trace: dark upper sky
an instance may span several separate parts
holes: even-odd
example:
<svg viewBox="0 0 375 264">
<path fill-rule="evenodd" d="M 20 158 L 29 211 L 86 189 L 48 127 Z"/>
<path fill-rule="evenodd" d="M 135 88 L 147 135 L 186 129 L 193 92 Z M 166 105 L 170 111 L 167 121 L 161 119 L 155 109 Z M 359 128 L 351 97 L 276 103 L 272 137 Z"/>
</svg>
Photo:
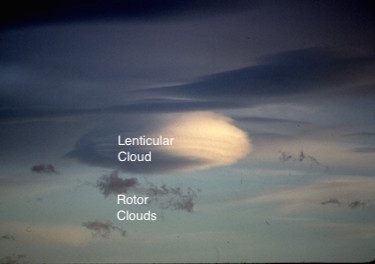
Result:
<svg viewBox="0 0 375 264">
<path fill-rule="evenodd" d="M 241 0 L 237 1 L 215 1 L 213 0 L 199 1 L 194 0 L 190 1 L 155 0 L 137 1 L 133 0 L 127 1 L 107 0 L 109 1 L 98 0 L 94 1 L 55 1 L 51 2 L 39 1 L 28 2 L 18 1 L 11 2 L 2 9 L 1 22 L 2 28 L 20 27 L 54 23 L 65 23 L 100 20 L 104 21 L 119 20 L 129 20 L 134 19 L 138 20 L 161 19 L 177 19 L 182 16 L 191 17 L 202 15 L 210 15 L 221 14 L 254 8 L 259 3 L 256 1 L 245 1 Z"/>
</svg>

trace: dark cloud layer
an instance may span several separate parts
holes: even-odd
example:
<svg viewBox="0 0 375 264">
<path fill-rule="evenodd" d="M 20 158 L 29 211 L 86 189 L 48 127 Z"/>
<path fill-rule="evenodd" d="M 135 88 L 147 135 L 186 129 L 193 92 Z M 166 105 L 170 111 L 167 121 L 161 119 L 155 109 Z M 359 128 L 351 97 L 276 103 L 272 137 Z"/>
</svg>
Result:
<svg viewBox="0 0 375 264">
<path fill-rule="evenodd" d="M 206 110 L 243 108 L 279 101 L 284 98 L 298 100 L 299 97 L 316 95 L 320 93 L 327 97 L 337 98 L 337 96 L 360 96 L 357 88 L 366 84 L 366 87 L 371 87 L 366 94 L 366 98 L 375 96 L 374 90 L 375 80 L 375 60 L 373 56 L 361 57 L 346 57 L 340 56 L 335 52 L 317 48 L 312 48 L 279 53 L 259 60 L 257 65 L 219 73 L 212 75 L 203 76 L 198 80 L 183 85 L 128 91 L 128 100 L 120 104 L 112 105 L 99 108 L 58 108 L 48 107 L 28 108 L 26 103 L 21 100 L 18 105 L 15 101 L 10 108 L 5 107 L 0 110 L 0 122 L 24 122 L 28 120 L 52 120 L 75 116 L 90 115 L 144 113 L 161 113 Z M 6 95 L 2 100 L 6 102 L 10 100 Z"/>
<path fill-rule="evenodd" d="M 262 59 L 258 65 L 216 74 L 202 78 L 201 80 L 193 83 L 171 87 L 147 90 L 147 92 L 153 95 L 170 95 L 194 98 L 208 98 L 214 101 L 219 100 L 227 101 L 226 100 L 242 102 L 246 101 L 248 105 L 254 105 L 258 103 L 260 99 L 264 100 L 274 98 L 296 95 L 315 93 L 320 91 L 324 91 L 333 87 L 341 89 L 347 87 L 351 88 L 353 94 L 356 92 L 356 87 L 364 82 L 374 84 L 375 80 L 375 61 L 374 57 L 341 57 L 330 51 L 315 48 L 311 49 L 296 50 L 282 53 Z"/>
<path fill-rule="evenodd" d="M 97 221 L 89 221 L 82 224 L 83 226 L 92 231 L 93 236 L 99 236 L 104 238 L 108 238 L 110 235 L 112 231 L 118 231 L 122 237 L 126 235 L 126 231 L 119 227 L 115 226 L 108 221 L 104 223 L 105 222 Z"/>
<path fill-rule="evenodd" d="M 167 17 L 171 17 L 175 19 L 179 16 L 183 16 L 187 15 L 191 16 L 205 14 L 226 13 L 232 11 L 238 11 L 255 7 L 256 1 L 249 1 L 239 0 L 235 1 L 223 0 L 219 1 L 211 0 L 198 1 L 200 0 L 183 1 L 167 0 L 145 0 L 141 1 L 133 0 L 120 1 L 110 0 L 102 0 L 86 1 L 82 0 L 76 1 L 57 1 L 49 2 L 37 0 L 32 3 L 21 1 L 10 2 L 2 8 L 0 23 L 0 28 L 32 25 L 38 24 L 71 22 L 89 20 L 102 20 L 127 19 L 151 19 Z M 22 2 L 22 8 L 19 6 Z"/>
</svg>

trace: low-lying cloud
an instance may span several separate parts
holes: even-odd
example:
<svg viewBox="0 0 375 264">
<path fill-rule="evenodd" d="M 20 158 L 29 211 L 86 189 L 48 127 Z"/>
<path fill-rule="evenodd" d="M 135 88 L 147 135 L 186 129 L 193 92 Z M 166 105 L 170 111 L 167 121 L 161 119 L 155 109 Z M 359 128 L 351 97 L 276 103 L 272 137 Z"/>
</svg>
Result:
<svg viewBox="0 0 375 264">
<path fill-rule="evenodd" d="M 56 169 L 55 168 L 52 164 L 41 164 L 43 163 L 32 166 L 31 171 L 37 173 L 53 174 L 57 173 Z"/>
<path fill-rule="evenodd" d="M 340 206 L 341 204 L 341 203 L 338 199 L 334 198 L 329 198 L 331 199 L 326 200 L 320 203 L 323 205 L 327 205 L 332 204 Z"/>
<path fill-rule="evenodd" d="M 180 187 L 171 187 L 164 184 L 160 187 L 149 183 L 150 185 L 146 191 L 147 195 L 150 197 L 152 202 L 158 203 L 160 208 L 164 209 L 179 210 L 190 212 L 192 212 L 195 204 L 194 200 L 197 196 L 197 191 L 196 191 L 189 187 L 184 193 L 183 189 Z"/>
<path fill-rule="evenodd" d="M 373 208 L 375 199 L 375 195 L 374 191 L 375 185 L 375 179 L 367 177 L 342 177 L 338 178 L 321 180 L 314 183 L 296 187 L 287 188 L 283 190 L 248 199 L 247 202 L 256 203 L 273 203 L 278 204 L 279 208 L 284 212 L 299 211 L 305 211 L 312 212 L 312 210 L 322 210 L 322 208 L 329 208 L 329 205 L 337 207 L 342 209 Z"/>
<path fill-rule="evenodd" d="M 89 221 L 82 224 L 83 226 L 92 231 L 93 236 L 99 236 L 103 238 L 108 238 L 110 235 L 112 231 L 116 231 L 120 233 L 121 236 L 125 236 L 127 231 L 119 227 L 115 226 L 108 221 L 104 223 L 105 222 L 97 221 Z"/>
<path fill-rule="evenodd" d="M 345 207 L 353 209 L 357 209 L 362 208 L 362 209 L 367 208 L 374 208 L 374 201 L 368 200 L 357 200 L 339 201 L 338 199 L 334 198 L 330 198 L 329 200 L 326 200 L 320 203 L 323 205 L 335 205 L 341 207 Z"/>
<path fill-rule="evenodd" d="M 180 211 L 193 212 L 195 202 L 194 200 L 197 196 L 198 191 L 195 190 L 189 187 L 185 189 L 181 187 L 174 187 L 163 184 L 160 186 L 155 185 L 148 180 L 142 184 L 135 178 L 120 178 L 117 171 L 113 171 L 110 175 L 102 175 L 97 182 L 96 186 L 102 194 L 106 197 L 111 195 L 116 196 L 116 195 L 131 192 L 141 195 L 145 195 L 150 198 L 149 202 L 161 209 L 177 210 Z"/>
</svg>

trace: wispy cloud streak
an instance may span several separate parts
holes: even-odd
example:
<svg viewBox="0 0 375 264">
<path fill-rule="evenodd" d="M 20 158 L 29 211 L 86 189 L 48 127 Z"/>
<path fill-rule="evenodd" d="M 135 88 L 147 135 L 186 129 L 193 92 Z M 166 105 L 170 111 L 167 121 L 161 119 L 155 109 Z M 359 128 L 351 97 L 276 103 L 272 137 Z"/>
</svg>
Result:
<svg viewBox="0 0 375 264">
<path fill-rule="evenodd" d="M 335 198 L 331 198 L 331 199 L 321 202 L 322 205 L 331 205 L 344 206 L 348 208 L 354 209 L 358 209 L 360 208 L 365 209 L 365 208 L 369 209 L 374 208 L 374 201 L 368 200 L 354 200 L 350 201 L 342 202 Z"/>
<path fill-rule="evenodd" d="M 93 236 L 99 236 L 103 238 L 109 238 L 110 235 L 112 231 L 116 231 L 120 233 L 121 236 L 125 236 L 126 234 L 126 230 L 123 229 L 112 224 L 108 221 L 104 223 L 105 222 L 97 221 L 89 221 L 82 224 L 83 226 L 92 231 Z"/>
<path fill-rule="evenodd" d="M 197 191 L 193 190 L 192 188 L 188 187 L 185 193 L 182 188 L 178 187 L 170 187 L 164 184 L 160 187 L 153 184 L 149 183 L 151 185 L 147 189 L 147 194 L 151 197 L 151 201 L 159 203 L 160 208 L 164 209 L 179 210 L 183 210 L 188 212 L 192 212 L 195 204 L 193 199 L 197 197 Z"/>
<path fill-rule="evenodd" d="M 313 156 L 311 155 L 307 155 L 302 151 L 300 151 L 298 155 L 296 155 L 286 152 L 282 152 L 279 158 L 280 161 L 283 162 L 306 162 L 310 163 L 314 165 L 320 165 L 320 164 L 317 159 Z"/>
</svg>

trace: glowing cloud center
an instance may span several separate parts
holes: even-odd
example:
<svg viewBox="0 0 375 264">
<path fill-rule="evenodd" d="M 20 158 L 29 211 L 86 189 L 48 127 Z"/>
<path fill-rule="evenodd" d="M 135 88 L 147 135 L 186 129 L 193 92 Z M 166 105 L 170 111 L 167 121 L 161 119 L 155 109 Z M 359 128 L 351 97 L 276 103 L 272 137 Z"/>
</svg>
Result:
<svg viewBox="0 0 375 264">
<path fill-rule="evenodd" d="M 162 135 L 166 137 L 171 137 L 175 138 L 172 148 L 168 147 L 162 147 L 161 151 L 165 152 L 172 156 L 178 156 L 202 162 L 191 165 L 187 168 L 183 168 L 184 171 L 188 170 L 207 169 L 212 167 L 228 165 L 232 164 L 245 157 L 251 152 L 251 143 L 246 133 L 233 125 L 231 119 L 221 115 L 210 112 L 194 112 L 192 113 L 179 114 L 170 119 L 164 127 L 155 133 L 155 135 Z"/>
</svg>

